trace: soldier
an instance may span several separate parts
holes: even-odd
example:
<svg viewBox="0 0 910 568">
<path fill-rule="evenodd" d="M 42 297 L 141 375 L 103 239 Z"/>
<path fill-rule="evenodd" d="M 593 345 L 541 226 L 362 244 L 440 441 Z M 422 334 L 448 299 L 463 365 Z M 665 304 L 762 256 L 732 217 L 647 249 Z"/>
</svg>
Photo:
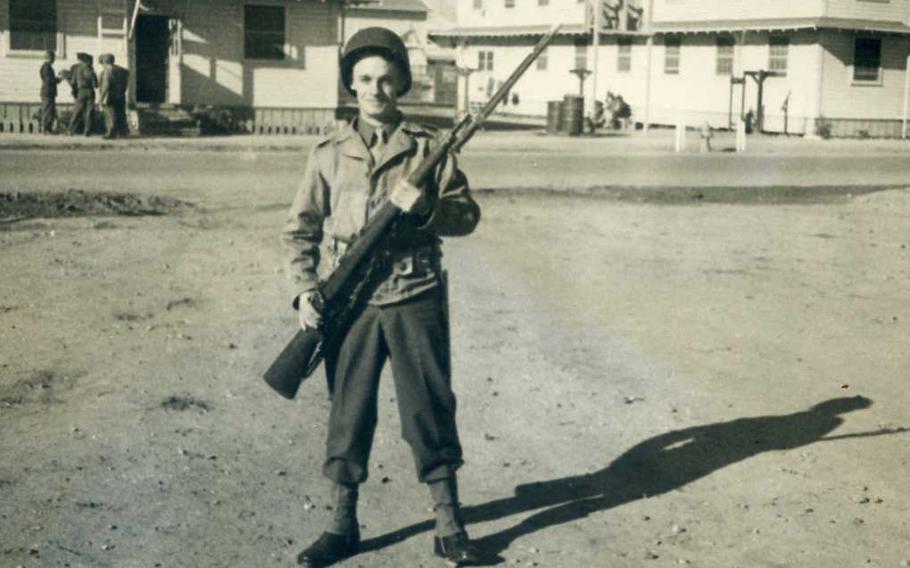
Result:
<svg viewBox="0 0 910 568">
<path fill-rule="evenodd" d="M 58 93 L 57 85 L 62 80 L 56 76 L 53 66 L 55 59 L 55 54 L 52 50 L 45 51 L 45 61 L 42 65 L 39 73 L 42 83 L 40 92 L 41 102 L 41 120 L 42 132 L 46 134 L 53 133 L 54 123 L 57 117 L 56 106 L 56 97 Z"/>
<path fill-rule="evenodd" d="M 128 71 L 120 66 L 115 65 L 115 57 L 111 54 L 107 53 L 99 56 L 99 61 L 103 67 L 99 83 L 99 100 L 104 110 L 106 133 L 105 138 L 110 139 L 128 134 L 128 128 L 126 122 L 126 92 L 128 84 Z"/>
<path fill-rule="evenodd" d="M 367 464 L 377 419 L 377 388 L 385 360 L 391 361 L 403 434 L 414 455 L 418 480 L 428 484 L 436 517 L 435 554 L 456 565 L 479 562 L 480 554 L 469 541 L 460 515 L 455 472 L 463 464 L 455 417 L 455 397 L 451 388 L 446 297 L 441 266 L 440 236 L 466 235 L 475 229 L 481 210 L 470 195 L 466 178 L 450 155 L 438 169 L 434 181 L 421 190 L 405 181 L 435 140 L 432 132 L 403 118 L 396 101 L 411 88 L 411 76 L 407 51 L 399 36 L 384 28 L 366 28 L 355 33 L 345 46 L 340 64 L 343 85 L 357 99 L 359 114 L 351 123 L 317 144 L 310 155 L 304 179 L 296 195 L 282 239 L 289 250 L 290 275 L 294 282 L 300 323 L 304 329 L 318 327 L 322 318 L 313 301 L 320 246 L 325 231 L 332 255 L 329 261 L 334 264 L 367 221 L 387 199 L 404 211 L 403 222 L 385 251 L 388 261 L 368 300 L 342 338 L 327 347 L 325 362 L 331 400 L 324 473 L 333 483 L 334 515 L 325 532 L 297 558 L 306 567 L 326 566 L 357 553 L 360 539 L 356 510 L 359 484 L 367 480 Z"/>
<path fill-rule="evenodd" d="M 70 123 L 70 134 L 75 135 L 80 121 L 84 126 L 84 135 L 89 136 L 91 131 L 92 117 L 95 101 L 95 89 L 98 85 L 97 77 L 92 66 L 93 60 L 89 54 L 80 53 L 76 55 L 80 62 L 72 68 L 71 84 L 74 92 L 75 104 Z"/>
</svg>

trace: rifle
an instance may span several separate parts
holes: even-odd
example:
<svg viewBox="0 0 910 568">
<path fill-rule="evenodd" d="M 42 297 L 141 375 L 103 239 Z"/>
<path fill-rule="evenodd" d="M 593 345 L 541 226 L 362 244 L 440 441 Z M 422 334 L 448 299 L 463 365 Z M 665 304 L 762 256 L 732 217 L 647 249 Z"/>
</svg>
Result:
<svg viewBox="0 0 910 568">
<path fill-rule="evenodd" d="M 285 398 L 293 399 L 301 383 L 318 367 L 324 356 L 325 342 L 341 335 L 356 311 L 365 300 L 364 295 L 370 288 L 371 278 L 378 268 L 373 260 L 402 211 L 388 200 L 367 223 L 340 260 L 337 267 L 328 278 L 318 284 L 313 297 L 314 306 L 322 313 L 324 324 L 318 329 L 298 330 L 294 336 L 264 374 L 265 382 Z M 468 142 L 484 121 L 505 98 L 518 80 L 553 39 L 560 26 L 556 24 L 540 39 L 533 50 L 476 114 L 467 113 L 434 147 L 407 178 L 408 182 L 419 187 L 429 179 L 440 162 L 451 152 L 457 152 Z"/>
</svg>

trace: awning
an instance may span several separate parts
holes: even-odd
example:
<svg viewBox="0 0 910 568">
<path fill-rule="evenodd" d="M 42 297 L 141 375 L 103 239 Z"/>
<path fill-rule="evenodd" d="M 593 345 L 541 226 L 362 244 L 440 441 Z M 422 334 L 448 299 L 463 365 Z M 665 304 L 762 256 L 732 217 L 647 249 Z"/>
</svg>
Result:
<svg viewBox="0 0 910 568">
<path fill-rule="evenodd" d="M 444 30 L 431 30 L 428 34 L 429 38 L 435 41 L 444 40 L 455 41 L 465 39 L 526 38 L 537 38 L 547 33 L 552 27 L 551 23 L 541 25 L 519 26 L 491 26 L 463 27 Z M 591 35 L 590 27 L 582 24 L 568 24 L 562 26 L 555 36 L 560 37 L 583 37 Z M 635 31 L 615 30 L 604 29 L 602 35 L 609 35 L 630 37 L 635 36 L 646 36 L 647 34 Z"/>
<path fill-rule="evenodd" d="M 760 31 L 769 32 L 811 29 L 815 30 L 824 29 L 890 34 L 910 35 L 910 26 L 900 22 L 895 22 L 842 18 L 786 18 L 781 19 L 721 20 L 689 22 L 654 22 L 653 29 L 655 34 L 713 33 L 752 31 Z"/>
<path fill-rule="evenodd" d="M 910 26 L 900 22 L 895 22 L 840 18 L 784 18 L 778 19 L 722 20 L 710 20 L 690 22 L 654 22 L 653 27 L 653 34 L 662 34 L 732 33 L 747 31 L 764 32 L 787 31 L 810 29 L 823 29 L 887 34 L 910 35 Z M 428 35 L 432 41 L 454 41 L 471 39 L 524 38 L 539 37 L 547 32 L 551 26 L 545 24 L 529 26 L 491 26 L 454 28 L 445 30 L 431 30 Z M 590 37 L 590 28 L 581 24 L 570 24 L 562 27 L 557 35 L 565 37 Z M 640 31 L 602 30 L 602 36 L 647 37 L 649 33 Z"/>
</svg>

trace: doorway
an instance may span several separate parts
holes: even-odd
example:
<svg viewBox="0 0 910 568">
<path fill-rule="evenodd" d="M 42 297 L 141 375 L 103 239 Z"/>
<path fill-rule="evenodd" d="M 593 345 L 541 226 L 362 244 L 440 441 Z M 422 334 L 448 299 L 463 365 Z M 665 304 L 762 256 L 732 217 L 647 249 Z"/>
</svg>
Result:
<svg viewBox="0 0 910 568">
<path fill-rule="evenodd" d="M 136 102 L 163 104 L 167 99 L 167 94 L 169 43 L 169 20 L 168 16 L 152 15 L 139 15 L 136 26 Z"/>
</svg>

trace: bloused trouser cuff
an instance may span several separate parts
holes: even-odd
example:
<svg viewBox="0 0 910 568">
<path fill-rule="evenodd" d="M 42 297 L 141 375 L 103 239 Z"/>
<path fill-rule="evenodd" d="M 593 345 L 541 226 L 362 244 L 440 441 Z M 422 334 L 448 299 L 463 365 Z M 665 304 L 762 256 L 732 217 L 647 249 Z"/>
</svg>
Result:
<svg viewBox="0 0 910 568">
<path fill-rule="evenodd" d="M 455 420 L 456 400 L 451 388 L 449 367 L 448 332 L 441 303 L 443 299 L 438 290 L 432 290 L 399 304 L 383 306 L 366 306 L 340 344 L 326 354 L 326 369 L 333 387 L 327 446 L 327 457 L 323 470 L 327 477 L 339 483 L 359 483 L 367 480 L 369 456 L 377 421 L 377 402 L 379 379 L 386 359 L 391 361 L 403 435 L 412 449 L 418 478 L 424 482 L 447 478 L 463 463 Z"/>
</svg>

